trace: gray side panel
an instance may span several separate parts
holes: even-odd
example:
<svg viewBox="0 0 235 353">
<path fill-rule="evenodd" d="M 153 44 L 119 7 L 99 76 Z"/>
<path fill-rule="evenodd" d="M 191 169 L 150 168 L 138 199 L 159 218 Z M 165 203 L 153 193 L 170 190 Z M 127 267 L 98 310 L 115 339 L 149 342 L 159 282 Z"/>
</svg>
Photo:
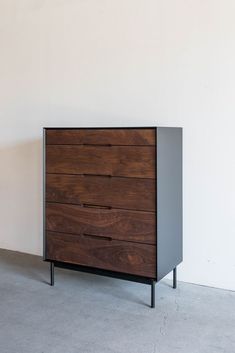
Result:
<svg viewBox="0 0 235 353">
<path fill-rule="evenodd" d="M 46 204 L 45 200 L 46 200 L 45 196 L 46 180 L 46 130 L 44 127 L 43 132 L 43 260 L 46 260 L 46 223 L 45 210 Z"/>
<path fill-rule="evenodd" d="M 156 136 L 157 142 L 157 226 L 157 281 L 161 279 L 176 267 L 182 260 L 182 128 L 157 128 Z"/>
</svg>

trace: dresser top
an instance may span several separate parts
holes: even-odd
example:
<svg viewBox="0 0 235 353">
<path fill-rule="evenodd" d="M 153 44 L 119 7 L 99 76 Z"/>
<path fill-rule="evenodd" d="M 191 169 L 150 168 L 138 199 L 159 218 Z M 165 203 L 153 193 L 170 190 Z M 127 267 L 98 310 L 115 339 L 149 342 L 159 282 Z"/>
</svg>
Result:
<svg viewBox="0 0 235 353">
<path fill-rule="evenodd" d="M 112 126 L 108 127 L 98 126 L 100 127 L 43 127 L 43 129 L 65 129 L 67 130 L 72 129 L 70 130 L 77 129 L 153 129 L 162 128 L 166 128 L 173 129 L 171 128 L 178 129 L 182 129 L 182 127 L 171 127 L 153 126 L 128 126 L 110 127 Z"/>
</svg>

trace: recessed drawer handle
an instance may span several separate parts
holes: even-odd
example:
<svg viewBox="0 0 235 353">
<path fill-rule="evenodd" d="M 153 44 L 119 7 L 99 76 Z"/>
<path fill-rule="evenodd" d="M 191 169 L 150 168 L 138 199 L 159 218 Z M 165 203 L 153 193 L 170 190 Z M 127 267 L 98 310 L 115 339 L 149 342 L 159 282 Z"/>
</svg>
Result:
<svg viewBox="0 0 235 353">
<path fill-rule="evenodd" d="M 86 237 L 97 239 L 104 240 L 112 241 L 112 238 L 107 236 L 100 236 L 92 234 L 84 233 L 83 232 L 83 236 Z"/>
<path fill-rule="evenodd" d="M 105 177 L 110 178 L 113 176 L 110 174 L 103 174 L 105 175 L 101 174 L 91 174 L 83 173 L 82 175 L 85 177 L 93 177 L 91 176 L 95 177 L 99 176 L 100 177 Z"/>
<path fill-rule="evenodd" d="M 104 209 L 110 209 L 113 207 L 109 206 L 98 205 L 86 204 L 82 204 L 83 207 L 88 208 Z"/>
<path fill-rule="evenodd" d="M 105 147 L 112 147 L 112 144 L 102 144 L 88 143 L 84 143 L 81 145 L 86 146 L 95 146 L 98 147 L 96 146 Z"/>
</svg>

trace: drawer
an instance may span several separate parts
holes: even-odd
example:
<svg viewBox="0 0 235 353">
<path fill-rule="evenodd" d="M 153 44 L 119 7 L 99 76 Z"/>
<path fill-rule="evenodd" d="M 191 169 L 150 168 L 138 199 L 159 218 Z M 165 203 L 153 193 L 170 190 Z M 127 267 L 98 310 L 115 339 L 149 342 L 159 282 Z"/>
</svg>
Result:
<svg viewBox="0 0 235 353">
<path fill-rule="evenodd" d="M 73 205 L 53 203 L 46 203 L 46 229 L 49 231 L 55 231 L 80 235 L 85 234 L 99 236 L 107 236 L 119 240 L 131 241 L 154 244 L 156 243 L 155 228 L 156 230 L 155 219 L 155 214 L 153 213 L 138 211 L 132 211 L 117 209 L 108 209 L 102 208 L 84 207 Z"/>
<path fill-rule="evenodd" d="M 82 174 L 100 175 L 145 178 L 155 178 L 155 147 L 151 146 L 95 146 L 73 145 L 48 145 L 46 149 L 46 167 L 47 173 Z"/>
<path fill-rule="evenodd" d="M 154 179 L 122 178 L 117 177 L 113 178 L 98 176 L 63 175 L 61 174 L 47 174 L 46 179 L 46 201 L 66 203 L 98 205 L 113 207 L 138 210 L 155 211 L 156 207 L 155 194 L 155 190 L 156 184 Z"/>
<path fill-rule="evenodd" d="M 52 232 L 47 232 L 47 248 L 46 252 L 47 260 L 52 260 L 88 266 L 97 268 L 126 273 L 152 278 L 156 278 L 156 249 L 154 245 L 150 245 L 119 241 L 117 240 L 111 240 L 108 238 L 104 238 L 77 236 L 69 234 L 56 233 Z"/>
<path fill-rule="evenodd" d="M 143 145 L 155 145 L 155 137 L 156 133 L 154 128 L 151 129 L 148 128 L 144 129 L 46 129 L 46 144 L 74 144 L 78 145 L 82 144 L 95 145 Z"/>
</svg>

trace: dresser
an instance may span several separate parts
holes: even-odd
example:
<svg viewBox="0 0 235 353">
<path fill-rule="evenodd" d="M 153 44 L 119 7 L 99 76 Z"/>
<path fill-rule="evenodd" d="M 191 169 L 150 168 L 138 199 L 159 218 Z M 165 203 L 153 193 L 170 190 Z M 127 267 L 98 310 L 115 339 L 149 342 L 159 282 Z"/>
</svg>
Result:
<svg viewBox="0 0 235 353">
<path fill-rule="evenodd" d="M 173 287 L 176 288 L 176 267 L 182 260 L 182 129 L 165 127 L 128 128 L 44 128 L 44 195 L 43 199 L 44 217 L 44 260 L 50 262 L 50 283 L 54 286 L 54 268 L 59 267 L 129 280 L 151 285 L 151 307 L 155 307 L 155 284 L 173 270 Z"/>
</svg>

